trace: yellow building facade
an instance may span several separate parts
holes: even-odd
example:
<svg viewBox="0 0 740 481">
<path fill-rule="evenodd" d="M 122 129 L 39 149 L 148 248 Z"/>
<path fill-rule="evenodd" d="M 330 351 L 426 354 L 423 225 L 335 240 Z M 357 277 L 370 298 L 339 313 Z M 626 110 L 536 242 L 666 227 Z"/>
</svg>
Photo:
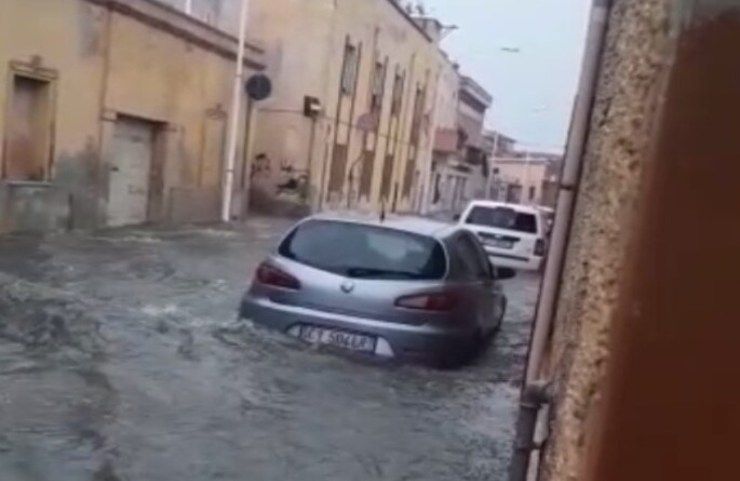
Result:
<svg viewBox="0 0 740 481">
<path fill-rule="evenodd" d="M 80 228 L 162 221 L 196 221 L 218 219 L 224 145 L 237 42 L 233 37 L 153 0 L 3 0 L 0 4 L 0 198 L 0 231 Z M 262 51 L 249 45 L 246 62 L 251 71 L 262 68 Z M 243 143 L 246 134 L 242 124 L 237 177 L 245 178 Z"/>
<path fill-rule="evenodd" d="M 311 210 L 418 211 L 425 200 L 436 119 L 435 111 L 440 74 L 450 65 L 437 46 L 443 27 L 434 20 L 413 18 L 392 0 L 319 0 L 307 2 L 288 0 L 251 0 L 249 34 L 265 46 L 267 73 L 274 81 L 274 97 L 256 105 L 256 129 L 251 172 L 252 208 L 271 212 L 303 212 Z"/>
</svg>

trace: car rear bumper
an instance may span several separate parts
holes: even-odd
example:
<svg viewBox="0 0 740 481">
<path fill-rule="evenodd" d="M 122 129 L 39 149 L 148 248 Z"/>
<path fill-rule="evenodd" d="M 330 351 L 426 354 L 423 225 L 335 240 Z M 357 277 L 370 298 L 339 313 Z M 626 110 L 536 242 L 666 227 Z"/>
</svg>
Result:
<svg viewBox="0 0 740 481">
<path fill-rule="evenodd" d="M 243 297 L 240 309 L 240 316 L 261 325 L 289 334 L 298 325 L 309 325 L 378 337 L 378 341 L 374 357 L 428 363 L 446 362 L 456 357 L 465 358 L 475 347 L 477 331 L 474 327 L 459 329 L 444 328 L 433 325 L 413 325 L 393 323 L 339 314 L 301 307 L 276 303 L 267 298 L 254 296 L 248 293 Z M 361 354 L 367 356 L 371 354 Z"/>
<path fill-rule="evenodd" d="M 541 269 L 543 262 L 543 257 L 533 256 L 529 257 L 513 255 L 513 254 L 492 249 L 486 247 L 485 250 L 493 264 L 497 267 L 503 267 L 526 271 L 538 271 Z"/>
</svg>

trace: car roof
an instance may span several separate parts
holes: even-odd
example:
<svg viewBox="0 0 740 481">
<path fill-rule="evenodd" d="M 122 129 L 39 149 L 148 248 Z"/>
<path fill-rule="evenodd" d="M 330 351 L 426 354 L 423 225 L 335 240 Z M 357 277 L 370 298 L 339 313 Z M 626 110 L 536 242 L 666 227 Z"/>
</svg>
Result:
<svg viewBox="0 0 740 481">
<path fill-rule="evenodd" d="M 343 214 L 319 214 L 308 217 L 305 221 L 312 220 L 318 220 L 350 223 L 387 228 L 421 235 L 438 239 L 443 239 L 459 229 L 458 225 L 441 222 L 419 217 L 396 215 L 388 215 L 385 220 L 381 221 L 379 217 L 372 217 L 368 215 L 341 213 Z"/>
<path fill-rule="evenodd" d="M 503 202 L 482 200 L 477 200 L 471 202 L 468 207 L 491 207 L 489 208 L 502 207 L 508 208 L 518 212 L 535 214 L 539 214 L 542 212 L 538 207 L 534 206 L 530 206 Z"/>
</svg>

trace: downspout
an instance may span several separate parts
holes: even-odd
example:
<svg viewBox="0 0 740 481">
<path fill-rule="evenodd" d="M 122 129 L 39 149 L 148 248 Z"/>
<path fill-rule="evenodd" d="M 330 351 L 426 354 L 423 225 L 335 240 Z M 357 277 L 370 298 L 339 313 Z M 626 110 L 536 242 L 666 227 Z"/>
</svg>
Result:
<svg viewBox="0 0 740 481">
<path fill-rule="evenodd" d="M 609 16 L 613 0 L 593 0 L 590 16 L 580 79 L 568 138 L 567 147 L 560 183 L 550 249 L 537 306 L 531 341 L 528 354 L 524 386 L 522 392 L 516 430 L 516 451 L 510 466 L 509 481 L 524 481 L 529 470 L 532 451 L 539 448 L 534 443 L 534 436 L 539 410 L 551 400 L 550 389 L 543 388 L 549 382 L 540 380 L 541 364 L 548 342 L 554 318 L 569 237 L 572 226 L 574 209 L 595 98 L 596 89 L 603 56 Z"/>
</svg>

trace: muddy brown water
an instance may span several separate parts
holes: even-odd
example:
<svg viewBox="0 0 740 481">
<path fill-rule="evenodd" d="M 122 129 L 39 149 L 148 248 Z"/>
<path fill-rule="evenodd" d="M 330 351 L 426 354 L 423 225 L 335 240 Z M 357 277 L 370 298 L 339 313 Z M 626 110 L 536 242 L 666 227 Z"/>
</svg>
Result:
<svg viewBox="0 0 740 481">
<path fill-rule="evenodd" d="M 536 298 L 537 278 L 525 275 L 507 283 L 511 309 L 503 329 L 486 354 L 473 365 L 454 371 L 437 371 L 415 366 L 367 365 L 320 351 L 235 318 L 236 304 L 255 266 L 289 225 L 286 221 L 256 219 L 243 228 L 122 229 L 93 234 L 68 234 L 43 237 L 13 236 L 0 239 L 0 476 L 1 481 L 350 480 L 477 480 L 504 479 L 513 433 L 513 423 L 532 306 Z"/>
</svg>

